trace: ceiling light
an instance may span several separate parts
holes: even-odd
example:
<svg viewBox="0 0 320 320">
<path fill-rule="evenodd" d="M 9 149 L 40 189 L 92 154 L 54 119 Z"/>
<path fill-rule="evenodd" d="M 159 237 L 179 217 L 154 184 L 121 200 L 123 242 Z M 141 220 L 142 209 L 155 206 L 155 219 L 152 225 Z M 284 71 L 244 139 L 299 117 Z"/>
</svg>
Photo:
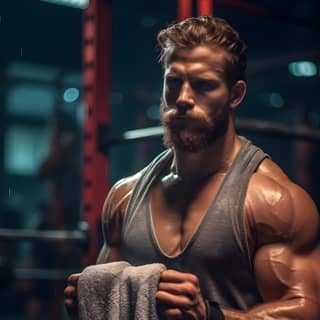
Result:
<svg viewBox="0 0 320 320">
<path fill-rule="evenodd" d="M 278 108 L 282 108 L 284 105 L 284 100 L 282 96 L 278 93 L 273 92 L 269 94 L 269 102 L 272 107 Z"/>
<path fill-rule="evenodd" d="M 312 77 L 317 75 L 317 65 L 314 63 L 310 61 L 295 61 L 297 62 L 293 62 L 289 63 L 288 68 L 290 73 L 295 76 L 298 77 Z"/>
<path fill-rule="evenodd" d="M 80 92 L 79 94 L 79 89 L 75 88 L 69 88 L 64 91 L 63 98 L 65 102 L 70 103 L 74 102 L 79 98 Z"/>
<path fill-rule="evenodd" d="M 71 7 L 83 9 L 85 9 L 87 8 L 89 4 L 89 0 L 42 0 L 42 1 L 51 3 L 55 4 L 60 5 Z"/>
</svg>

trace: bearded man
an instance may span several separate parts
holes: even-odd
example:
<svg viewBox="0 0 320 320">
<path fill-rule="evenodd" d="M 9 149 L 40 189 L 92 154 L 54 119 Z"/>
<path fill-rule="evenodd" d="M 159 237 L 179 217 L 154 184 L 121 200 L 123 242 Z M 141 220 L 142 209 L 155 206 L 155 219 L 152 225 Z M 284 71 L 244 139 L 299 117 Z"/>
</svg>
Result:
<svg viewBox="0 0 320 320">
<path fill-rule="evenodd" d="M 118 182 L 110 191 L 104 206 L 102 219 L 105 238 L 105 242 L 98 259 L 98 264 L 123 260 L 137 266 L 157 262 L 164 264 L 168 269 L 161 274 L 156 298 L 161 319 L 227 320 L 258 319 L 294 319 L 315 320 L 320 318 L 319 281 L 319 218 L 316 207 L 306 192 L 289 180 L 282 170 L 260 149 L 244 138 L 235 133 L 234 111 L 241 103 L 246 93 L 245 71 L 246 67 L 246 48 L 237 31 L 221 18 L 205 17 L 191 18 L 164 29 L 158 34 L 158 42 L 162 50 L 161 61 L 164 71 L 163 94 L 161 100 L 161 117 L 164 128 L 164 143 L 168 148 L 139 173 Z M 71 315 L 76 309 L 76 285 L 79 275 L 72 275 L 65 290 L 66 298 L 65 303 Z"/>
</svg>

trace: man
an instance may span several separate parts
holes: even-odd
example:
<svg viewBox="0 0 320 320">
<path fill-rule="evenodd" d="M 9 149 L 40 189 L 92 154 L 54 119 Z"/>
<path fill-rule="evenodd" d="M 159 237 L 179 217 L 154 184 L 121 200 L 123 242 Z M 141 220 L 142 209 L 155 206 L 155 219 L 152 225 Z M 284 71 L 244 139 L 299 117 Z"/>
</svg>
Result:
<svg viewBox="0 0 320 320">
<path fill-rule="evenodd" d="M 233 112 L 243 99 L 246 92 L 245 72 L 246 62 L 245 46 L 236 31 L 222 19 L 209 17 L 189 18 L 162 31 L 158 34 L 158 41 L 162 51 L 161 60 L 164 70 L 163 96 L 161 102 L 161 116 L 164 129 L 164 142 L 168 149 L 138 174 L 120 181 L 111 189 L 104 206 L 102 219 L 105 241 L 97 263 L 125 260 L 134 265 L 158 262 L 165 264 L 167 268 L 161 275 L 156 298 L 162 319 L 232 319 L 296 319 L 315 320 L 320 318 L 319 281 L 320 248 L 318 243 L 319 229 L 319 218 L 314 203 L 304 191 L 288 179 L 281 169 L 264 153 L 244 138 L 236 136 Z M 72 275 L 65 291 L 67 307 L 71 315 L 76 309 L 76 283 L 79 275 Z"/>
</svg>

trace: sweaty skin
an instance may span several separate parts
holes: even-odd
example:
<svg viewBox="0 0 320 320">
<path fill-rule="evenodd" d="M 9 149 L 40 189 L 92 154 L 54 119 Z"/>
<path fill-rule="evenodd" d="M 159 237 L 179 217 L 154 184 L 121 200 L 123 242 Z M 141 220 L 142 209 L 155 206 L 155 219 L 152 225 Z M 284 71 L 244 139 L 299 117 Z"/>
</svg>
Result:
<svg viewBox="0 0 320 320">
<path fill-rule="evenodd" d="M 173 142 L 174 154 L 174 164 L 185 181 L 181 184 L 174 186 L 169 196 L 159 179 L 152 186 L 151 208 L 155 234 L 162 251 L 169 256 L 175 256 L 183 250 L 190 240 L 207 209 L 213 200 L 227 170 L 241 146 L 242 142 L 235 132 L 233 111 L 241 102 L 245 94 L 245 83 L 239 80 L 232 88 L 228 87 L 223 70 L 226 52 L 219 49 L 202 46 L 191 49 L 176 49 L 169 58 L 165 70 L 162 115 L 164 123 L 172 117 L 203 119 L 217 128 L 217 138 L 198 152 L 187 151 L 193 148 L 192 143 L 198 139 L 205 142 L 197 125 L 181 120 L 183 130 L 167 140 Z M 292 182 L 272 160 L 265 159 L 250 179 L 244 207 L 244 223 L 254 268 L 254 274 L 258 288 L 264 302 L 245 312 L 237 310 L 223 309 L 226 320 L 270 320 L 275 319 L 320 320 L 320 275 L 319 216 L 313 202 L 306 192 Z M 181 319 L 206 320 L 204 300 L 197 276 L 173 270 L 167 270 L 162 273 L 156 298 L 164 319 Z M 102 219 L 104 229 L 105 243 L 100 253 L 97 263 L 101 263 L 123 260 L 121 252 L 121 233 L 122 223 L 130 196 L 139 174 L 120 180 L 111 190 L 104 204 Z M 67 307 L 70 313 L 76 309 L 76 280 L 79 275 L 72 275 L 65 290 Z M 163 176 L 170 172 L 168 167 Z"/>
</svg>

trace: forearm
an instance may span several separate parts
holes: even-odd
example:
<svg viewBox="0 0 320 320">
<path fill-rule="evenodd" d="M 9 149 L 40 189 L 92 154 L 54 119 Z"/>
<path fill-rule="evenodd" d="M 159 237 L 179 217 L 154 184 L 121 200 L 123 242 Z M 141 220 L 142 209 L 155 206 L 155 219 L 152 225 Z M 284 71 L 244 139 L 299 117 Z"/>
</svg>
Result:
<svg viewBox="0 0 320 320">
<path fill-rule="evenodd" d="M 307 301 L 304 299 L 291 299 L 293 300 L 282 301 L 270 303 L 265 303 L 257 306 L 253 308 L 246 312 L 229 309 L 222 309 L 226 320 L 306 320 L 304 319 L 313 320 L 318 320 L 320 316 L 320 307 L 317 302 Z"/>
<path fill-rule="evenodd" d="M 96 264 L 100 264 L 114 262 L 120 261 L 125 259 L 121 253 L 121 250 L 117 247 L 109 247 L 105 244 L 102 248 L 99 254 Z"/>
</svg>

